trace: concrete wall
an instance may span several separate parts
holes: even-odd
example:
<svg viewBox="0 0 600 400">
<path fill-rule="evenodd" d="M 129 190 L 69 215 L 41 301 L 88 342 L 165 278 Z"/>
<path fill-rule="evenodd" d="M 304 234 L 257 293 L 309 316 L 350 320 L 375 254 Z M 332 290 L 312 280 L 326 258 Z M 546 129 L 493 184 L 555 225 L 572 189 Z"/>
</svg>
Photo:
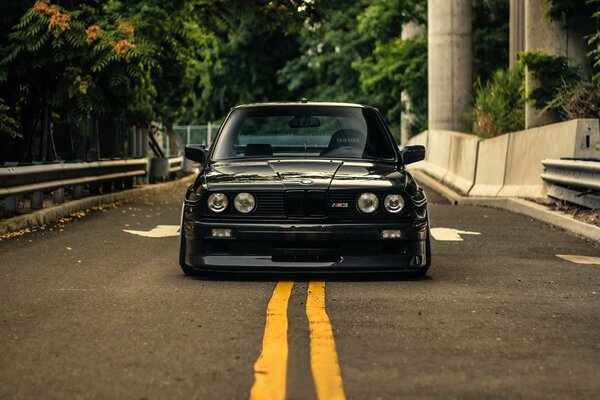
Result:
<svg viewBox="0 0 600 400">
<path fill-rule="evenodd" d="M 544 186 L 540 176 L 542 172 L 541 160 L 548 158 L 575 157 L 600 157 L 600 131 L 599 120 L 591 119 L 582 119 L 559 123 L 507 134 L 492 139 L 482 140 L 475 136 L 451 131 L 430 130 L 410 139 L 409 144 L 422 144 L 427 146 L 427 160 L 410 167 L 422 170 L 460 192 L 468 196 L 542 198 L 546 195 Z"/>
<path fill-rule="evenodd" d="M 480 141 L 478 137 L 474 135 L 452 132 L 450 135 L 451 139 L 450 152 L 448 159 L 448 171 L 442 181 L 462 194 L 468 194 L 475 182 L 475 176 L 478 154 L 478 148 Z"/>
<path fill-rule="evenodd" d="M 594 143 L 600 143 L 600 134 L 597 120 L 572 120 L 565 122 L 549 125 L 509 134 L 510 135 L 507 152 L 504 184 L 498 196 L 515 197 L 540 198 L 545 197 L 545 191 L 540 175 L 543 170 L 541 160 L 548 158 L 575 157 L 600 157 L 600 152 L 594 150 Z"/>
<path fill-rule="evenodd" d="M 478 158 L 476 168 L 476 175 L 475 184 L 469 193 L 472 196 L 497 196 L 503 186 L 506 166 L 506 158 L 508 149 L 509 135 L 507 134 L 492 139 L 484 140 L 479 143 L 479 147 Z"/>
<path fill-rule="evenodd" d="M 450 149 L 452 138 L 452 131 L 436 130 L 429 130 L 428 132 L 427 159 L 426 157 L 427 165 L 427 173 L 439 180 L 442 181 L 448 171 L 450 153 Z"/>
</svg>

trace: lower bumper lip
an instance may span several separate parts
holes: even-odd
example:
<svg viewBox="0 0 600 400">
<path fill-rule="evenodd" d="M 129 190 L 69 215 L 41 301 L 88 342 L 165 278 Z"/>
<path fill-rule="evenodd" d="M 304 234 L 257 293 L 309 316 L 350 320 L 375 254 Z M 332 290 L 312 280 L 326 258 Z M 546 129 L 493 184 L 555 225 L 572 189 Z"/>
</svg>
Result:
<svg viewBox="0 0 600 400">
<path fill-rule="evenodd" d="M 425 266 L 425 240 L 427 233 L 427 222 L 401 225 L 395 224 L 345 224 L 341 225 L 285 224 L 241 224 L 213 223 L 198 221 L 187 221 L 184 226 L 184 233 L 186 241 L 186 262 L 193 268 L 204 270 L 225 271 L 229 270 L 269 272 L 284 271 L 332 271 L 345 270 L 358 272 L 377 271 L 415 271 Z M 212 229 L 218 228 L 232 229 L 232 238 L 211 238 Z M 401 231 L 402 237 L 391 239 L 381 239 L 381 230 L 389 228 Z"/>
</svg>

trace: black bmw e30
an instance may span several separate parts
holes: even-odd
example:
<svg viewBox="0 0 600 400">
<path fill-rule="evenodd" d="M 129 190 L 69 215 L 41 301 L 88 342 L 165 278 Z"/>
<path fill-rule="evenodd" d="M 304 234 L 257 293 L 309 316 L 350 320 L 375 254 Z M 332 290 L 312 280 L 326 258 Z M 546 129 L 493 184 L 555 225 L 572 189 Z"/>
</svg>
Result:
<svg viewBox="0 0 600 400">
<path fill-rule="evenodd" d="M 201 164 L 201 171 L 186 193 L 182 211 L 180 241 L 180 264 L 185 274 L 195 275 L 202 271 L 291 272 L 305 271 L 406 272 L 425 276 L 431 263 L 429 220 L 426 195 L 404 166 L 425 158 L 424 146 L 408 146 L 399 150 L 389 129 L 376 109 L 356 104 L 303 102 L 296 103 L 264 103 L 239 106 L 232 109 L 224 121 L 210 150 L 201 145 L 187 145 L 185 151 L 186 157 Z"/>
</svg>

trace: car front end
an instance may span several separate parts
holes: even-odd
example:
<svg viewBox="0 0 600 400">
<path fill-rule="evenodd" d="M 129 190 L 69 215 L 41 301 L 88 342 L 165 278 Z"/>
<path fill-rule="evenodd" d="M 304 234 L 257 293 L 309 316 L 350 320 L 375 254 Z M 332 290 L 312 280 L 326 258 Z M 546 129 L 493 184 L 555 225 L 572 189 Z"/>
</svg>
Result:
<svg viewBox="0 0 600 400">
<path fill-rule="evenodd" d="M 239 117 L 243 122 L 227 119 L 224 124 L 231 131 L 219 132 L 216 146 L 208 153 L 201 172 L 188 190 L 182 209 L 180 263 L 187 275 L 205 271 L 234 272 L 292 272 L 311 271 L 334 272 L 405 272 L 426 273 L 431 261 L 427 201 L 422 189 L 404 167 L 403 155 L 395 146 L 389 132 L 376 110 L 357 107 L 330 106 L 294 107 L 277 105 L 271 108 L 263 106 L 251 107 Z M 270 129 L 284 117 L 286 134 L 273 135 Z M 371 132 L 374 124 L 380 129 L 378 142 L 367 134 L 362 138 L 362 131 Z M 303 132 L 302 143 L 294 143 L 296 132 Z M 364 128 L 351 118 L 360 120 L 365 115 Z M 352 129 L 338 126 L 353 123 Z M 262 118 L 261 125 L 251 118 Z M 285 141 L 278 143 L 281 135 L 285 136 Z"/>
</svg>

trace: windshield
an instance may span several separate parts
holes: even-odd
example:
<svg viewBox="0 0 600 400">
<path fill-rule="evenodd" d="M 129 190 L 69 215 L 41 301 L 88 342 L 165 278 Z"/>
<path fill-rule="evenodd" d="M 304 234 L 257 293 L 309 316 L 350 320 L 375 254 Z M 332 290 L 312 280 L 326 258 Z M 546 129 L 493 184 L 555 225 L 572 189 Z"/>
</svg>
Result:
<svg viewBox="0 0 600 400">
<path fill-rule="evenodd" d="M 213 160 L 259 157 L 310 157 L 376 159 L 394 159 L 395 155 L 392 141 L 374 110 L 356 107 L 324 106 L 260 106 L 235 109 L 228 119 L 217 141 L 213 155 Z"/>
</svg>

